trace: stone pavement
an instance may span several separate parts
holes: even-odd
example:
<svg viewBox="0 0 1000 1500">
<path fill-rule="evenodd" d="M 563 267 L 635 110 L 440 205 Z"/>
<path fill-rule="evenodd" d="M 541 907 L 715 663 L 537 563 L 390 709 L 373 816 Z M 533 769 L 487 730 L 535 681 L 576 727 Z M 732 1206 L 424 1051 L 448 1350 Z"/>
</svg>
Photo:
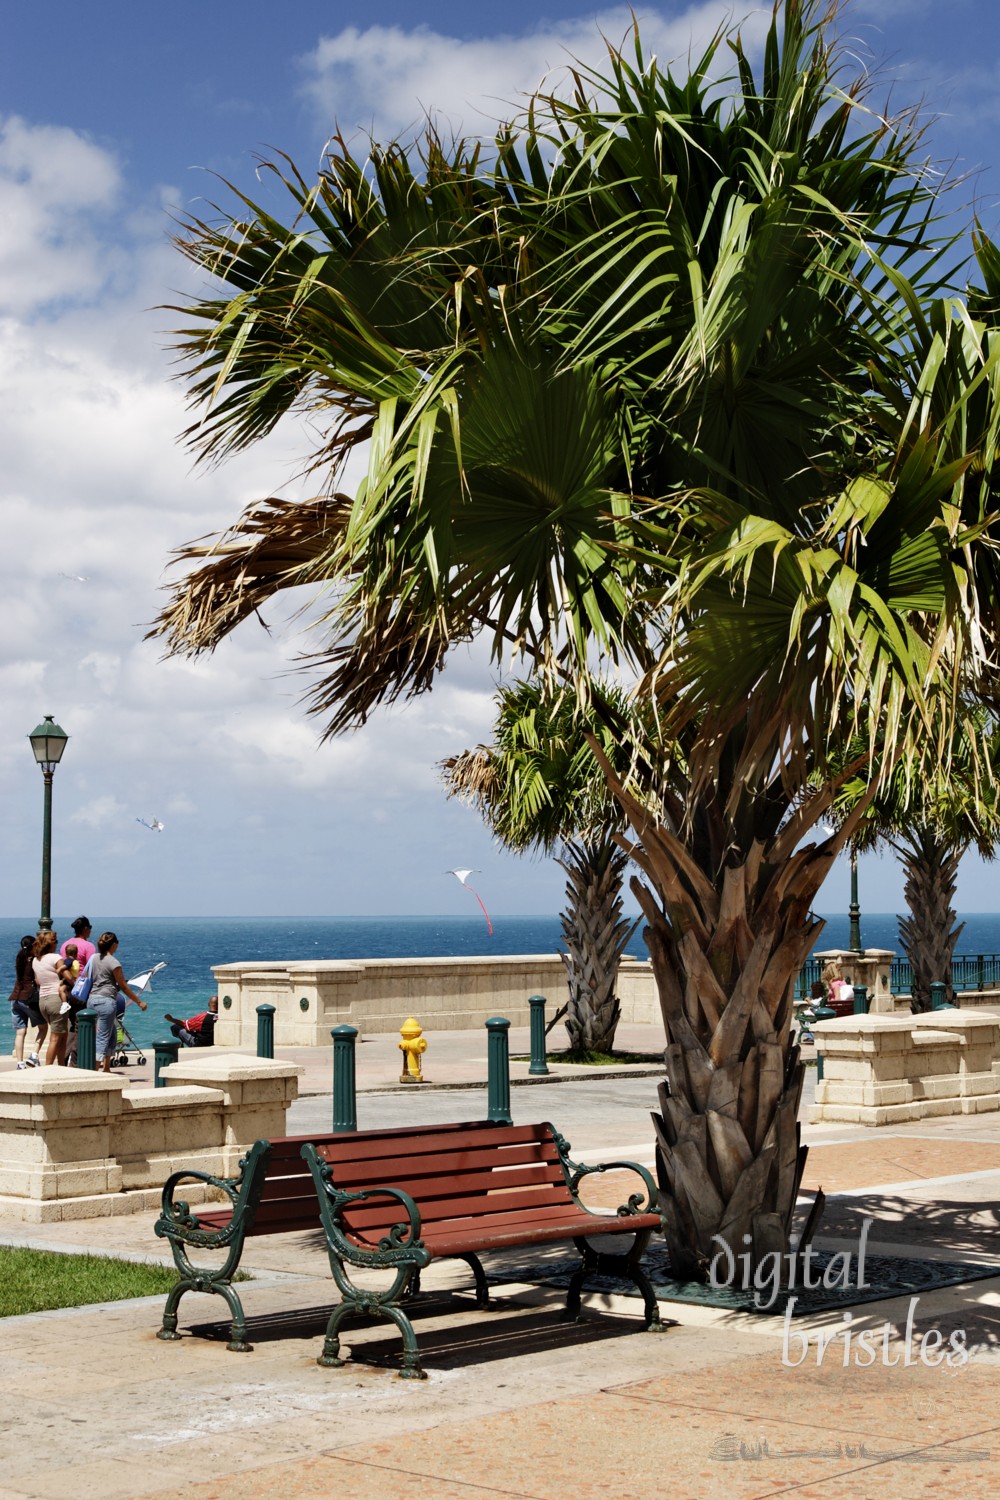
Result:
<svg viewBox="0 0 1000 1500">
<path fill-rule="evenodd" d="M 388 1323 L 349 1327 L 347 1341 L 357 1360 L 336 1371 L 315 1364 L 333 1288 L 317 1235 L 250 1240 L 245 1262 L 256 1278 L 242 1288 L 256 1349 L 245 1356 L 224 1349 L 220 1301 L 190 1294 L 181 1305 L 182 1343 L 157 1342 L 161 1299 L 39 1314 L 1 1324 L 0 1390 L 7 1397 L 0 1423 L 0 1500 L 102 1500 L 328 1496 L 442 1500 L 537 1497 L 541 1500 L 707 1500 L 792 1494 L 798 1497 L 986 1496 L 1000 1487 L 1000 1413 L 996 1401 L 1000 1340 L 1000 1121 L 979 1115 L 874 1132 L 852 1127 L 807 1127 L 810 1178 L 831 1193 L 822 1230 L 828 1247 L 856 1248 L 862 1217 L 875 1217 L 870 1248 L 996 1262 L 998 1276 L 930 1293 L 854 1307 L 850 1349 L 840 1335 L 819 1360 L 818 1335 L 846 1326 L 840 1312 L 794 1320 L 785 1363 L 783 1320 L 674 1303 L 661 1304 L 671 1323 L 662 1335 L 642 1332 L 636 1300 L 602 1294 L 585 1298 L 587 1318 L 577 1325 L 560 1321 L 561 1295 L 549 1286 L 502 1279 L 525 1267 L 525 1252 L 486 1264 L 500 1284 L 495 1312 L 475 1310 L 464 1265 L 433 1266 L 417 1327 L 429 1376 L 427 1382 L 401 1382 L 392 1373 L 399 1337 Z M 655 1076 L 541 1083 L 511 1091 L 515 1120 L 551 1117 L 588 1161 L 622 1153 L 650 1159 L 648 1109 L 655 1106 Z M 428 1056 L 442 1080 L 474 1087 L 359 1095 L 360 1122 L 481 1117 L 484 1097 L 470 1033 L 433 1038 Z M 162 1258 L 147 1215 L 44 1226 L 0 1225 L 0 1240 Z M 308 1090 L 291 1111 L 289 1129 L 328 1128 L 331 1101 Z M 394 1065 L 387 1039 L 359 1048 L 359 1087 Z M 974 1352 L 967 1365 L 951 1368 L 943 1360 L 958 1329 Z M 920 1361 L 921 1337 L 936 1328 L 945 1343 L 923 1345 L 936 1368 Z M 903 1339 L 909 1313 L 913 1327 L 907 1366 Z M 869 1331 L 870 1361 L 856 1337 Z"/>
</svg>

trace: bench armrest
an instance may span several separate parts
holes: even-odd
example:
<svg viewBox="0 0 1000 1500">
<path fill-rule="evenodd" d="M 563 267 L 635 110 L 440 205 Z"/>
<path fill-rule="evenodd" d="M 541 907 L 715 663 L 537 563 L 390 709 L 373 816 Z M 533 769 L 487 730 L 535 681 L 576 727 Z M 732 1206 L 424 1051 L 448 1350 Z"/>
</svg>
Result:
<svg viewBox="0 0 1000 1500">
<path fill-rule="evenodd" d="M 618 1207 L 616 1211 L 618 1215 L 623 1217 L 648 1212 L 658 1212 L 656 1185 L 649 1170 L 640 1164 L 624 1160 L 591 1165 L 583 1165 L 567 1162 L 571 1170 L 570 1181 L 570 1190 L 576 1196 L 579 1183 L 585 1176 L 615 1170 L 631 1170 L 641 1177 L 646 1190 L 646 1202 L 639 1191 L 629 1195 L 627 1203 Z"/>
<path fill-rule="evenodd" d="M 360 1267 L 387 1268 L 404 1264 L 426 1266 L 431 1258 L 420 1238 L 421 1222 L 419 1209 L 412 1197 L 400 1189 L 385 1184 L 357 1191 L 345 1191 L 338 1188 L 333 1180 L 333 1168 L 320 1157 L 313 1144 L 306 1142 L 301 1149 L 301 1154 L 309 1166 L 316 1186 L 321 1214 L 331 1253 Z M 379 1241 L 377 1249 L 357 1245 L 349 1236 L 343 1221 L 343 1213 L 349 1206 L 381 1198 L 396 1199 L 407 1217 L 394 1225 Z"/>
<path fill-rule="evenodd" d="M 619 1206 L 616 1211 L 620 1217 L 628 1217 L 647 1212 L 660 1212 L 657 1199 L 658 1190 L 651 1173 L 641 1164 L 625 1160 L 608 1162 L 592 1165 L 584 1165 L 572 1161 L 569 1154 L 571 1148 L 569 1143 L 550 1123 L 548 1127 L 551 1131 L 570 1192 L 576 1198 L 579 1184 L 585 1176 L 616 1170 L 630 1170 L 639 1175 L 646 1189 L 647 1197 L 645 1203 L 641 1193 L 637 1192 L 630 1195 L 626 1203 Z M 580 1204 L 587 1212 L 586 1205 Z"/>
<path fill-rule="evenodd" d="M 154 1226 L 154 1233 L 158 1236 L 200 1247 L 224 1247 L 244 1232 L 248 1215 L 256 1212 L 263 1180 L 264 1165 L 270 1150 L 270 1142 L 256 1141 L 248 1155 L 240 1160 L 240 1175 L 232 1179 L 219 1177 L 193 1169 L 182 1169 L 170 1175 L 164 1185 L 161 1198 L 161 1214 Z M 195 1182 L 221 1190 L 228 1199 L 233 1213 L 229 1223 L 217 1229 L 202 1229 L 197 1215 L 185 1199 L 174 1200 L 174 1190 L 181 1182 Z"/>
</svg>

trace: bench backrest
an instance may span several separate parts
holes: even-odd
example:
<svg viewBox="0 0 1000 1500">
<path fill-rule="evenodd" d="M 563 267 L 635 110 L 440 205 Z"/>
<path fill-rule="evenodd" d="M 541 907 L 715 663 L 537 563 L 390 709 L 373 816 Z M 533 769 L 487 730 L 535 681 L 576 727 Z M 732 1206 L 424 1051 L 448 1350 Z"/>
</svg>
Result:
<svg viewBox="0 0 1000 1500">
<path fill-rule="evenodd" d="M 485 1230 L 493 1218 L 542 1218 L 574 1207 L 550 1124 L 515 1126 L 483 1121 L 450 1125 L 352 1133 L 314 1140 L 318 1155 L 331 1166 L 333 1186 L 347 1192 L 389 1185 L 407 1193 L 418 1205 L 425 1232 L 444 1222 L 468 1221 Z M 341 1220 L 349 1236 L 361 1245 L 373 1245 L 405 1216 L 397 1200 L 382 1198 L 346 1207 Z"/>
<path fill-rule="evenodd" d="M 272 1139 L 264 1168 L 264 1178 L 259 1205 L 246 1232 L 251 1235 L 319 1229 L 321 1222 L 315 1188 L 309 1168 L 301 1155 L 301 1145 L 309 1140 L 318 1146 L 340 1138 L 332 1135 L 303 1135 Z"/>
</svg>

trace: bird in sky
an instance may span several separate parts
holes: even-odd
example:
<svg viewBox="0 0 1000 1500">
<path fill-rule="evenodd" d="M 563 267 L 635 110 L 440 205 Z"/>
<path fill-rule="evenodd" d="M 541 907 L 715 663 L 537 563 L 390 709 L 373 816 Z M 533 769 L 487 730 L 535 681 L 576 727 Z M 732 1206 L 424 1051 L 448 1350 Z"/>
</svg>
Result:
<svg viewBox="0 0 1000 1500">
<path fill-rule="evenodd" d="M 68 580 L 84 583 L 90 580 L 87 576 L 75 575 L 60 571 L 58 576 Z"/>
<path fill-rule="evenodd" d="M 154 817 L 148 822 L 142 818 L 137 817 L 136 821 L 150 831 L 157 832 L 163 831 L 165 825 L 158 818 Z"/>
<path fill-rule="evenodd" d="M 489 935 L 493 936 L 493 928 L 489 914 L 478 892 L 468 884 L 468 877 L 474 873 L 481 873 L 480 870 L 468 868 L 456 868 L 444 872 L 454 876 L 464 888 L 470 891 L 476 898 L 485 917 Z"/>
</svg>

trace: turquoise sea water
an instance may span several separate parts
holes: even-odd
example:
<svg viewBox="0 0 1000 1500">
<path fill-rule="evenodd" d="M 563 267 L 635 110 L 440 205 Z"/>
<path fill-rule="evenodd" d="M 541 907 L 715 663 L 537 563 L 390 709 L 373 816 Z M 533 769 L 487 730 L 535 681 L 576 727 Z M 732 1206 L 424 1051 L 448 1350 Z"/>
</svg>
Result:
<svg viewBox="0 0 1000 1500">
<path fill-rule="evenodd" d="M 169 966 L 156 977 L 145 1015 L 130 1005 L 126 1016 L 132 1036 L 144 1048 L 170 1031 L 163 1021 L 164 1012 L 185 1016 L 202 1009 L 214 988 L 211 965 L 237 961 L 475 956 L 557 952 L 562 946 L 559 916 L 544 917 L 493 917 L 494 932 L 491 938 L 482 919 L 446 917 L 278 918 L 129 918 L 105 923 L 121 939 L 118 954 L 127 978 L 163 960 Z M 1000 953 L 1000 914 L 970 914 L 957 948 L 964 953 Z M 14 982 L 13 963 L 21 936 L 35 931 L 32 919 L 0 917 L 0 984 L 6 983 L 5 996 Z M 862 940 L 868 946 L 899 950 L 896 915 L 862 914 Z M 829 915 L 819 948 L 845 947 L 849 936 L 846 914 Z M 0 1047 L 8 1053 L 13 1042 L 9 1008 L 0 1003 Z M 629 952 L 638 958 L 647 956 L 640 930 L 631 941 Z M 60 942 L 72 933 L 69 919 L 55 920 Z"/>
<path fill-rule="evenodd" d="M 492 938 L 482 917 L 238 918 L 122 918 L 94 927 L 93 940 L 106 928 L 119 936 L 118 954 L 126 979 L 163 960 L 169 966 L 155 977 L 145 1013 L 130 1005 L 125 1018 L 135 1042 L 147 1047 L 170 1031 L 162 1019 L 166 1011 L 183 1017 L 204 1009 L 207 998 L 215 990 L 211 965 L 239 961 L 475 956 L 557 952 L 562 943 L 559 916 L 545 917 L 494 917 Z M 7 985 L 1 992 L 5 998 L 14 982 L 14 961 L 21 937 L 36 930 L 32 919 L 0 918 L 0 982 Z M 13 1042 L 9 1007 L 0 1004 L 0 1050 L 9 1052 Z M 72 936 L 71 917 L 53 921 L 61 943 Z M 637 934 L 630 951 L 645 957 L 645 946 Z"/>
</svg>

